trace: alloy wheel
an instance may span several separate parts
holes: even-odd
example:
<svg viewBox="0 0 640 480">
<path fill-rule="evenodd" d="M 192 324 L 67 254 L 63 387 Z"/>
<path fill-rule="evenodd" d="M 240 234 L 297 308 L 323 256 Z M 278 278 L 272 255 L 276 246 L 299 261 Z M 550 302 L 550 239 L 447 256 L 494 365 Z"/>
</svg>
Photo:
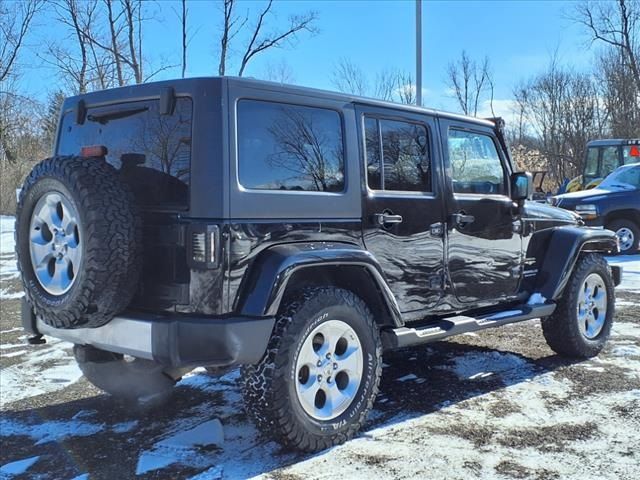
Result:
<svg viewBox="0 0 640 480">
<path fill-rule="evenodd" d="M 317 326 L 305 339 L 297 357 L 295 368 L 296 376 L 296 394 L 301 406 L 308 415 L 315 419 L 325 421 L 335 419 L 347 409 L 356 397 L 363 375 L 363 355 L 362 346 L 356 333 L 351 326 L 340 320 L 328 320 Z"/>
</svg>

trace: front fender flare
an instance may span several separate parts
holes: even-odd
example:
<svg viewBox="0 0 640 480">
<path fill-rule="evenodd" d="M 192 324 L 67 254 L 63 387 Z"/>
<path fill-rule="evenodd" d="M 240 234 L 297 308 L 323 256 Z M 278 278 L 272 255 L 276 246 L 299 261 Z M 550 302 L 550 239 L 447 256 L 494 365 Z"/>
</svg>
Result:
<svg viewBox="0 0 640 480">
<path fill-rule="evenodd" d="M 617 240 L 615 234 L 609 230 L 571 226 L 555 227 L 546 249 L 546 253 L 537 276 L 535 291 L 540 292 L 546 299 L 557 300 L 561 295 L 568 282 L 581 252 L 613 253 L 618 251 Z"/>
<path fill-rule="evenodd" d="M 294 273 L 300 269 L 321 266 L 362 266 L 377 284 L 392 320 L 397 325 L 402 325 L 401 313 L 395 298 L 384 279 L 381 268 L 374 256 L 369 252 L 353 245 L 321 242 L 315 242 L 276 245 L 261 253 L 248 270 L 241 284 L 235 310 L 243 315 L 254 316 L 275 316 L 278 310 L 289 281 Z"/>
</svg>

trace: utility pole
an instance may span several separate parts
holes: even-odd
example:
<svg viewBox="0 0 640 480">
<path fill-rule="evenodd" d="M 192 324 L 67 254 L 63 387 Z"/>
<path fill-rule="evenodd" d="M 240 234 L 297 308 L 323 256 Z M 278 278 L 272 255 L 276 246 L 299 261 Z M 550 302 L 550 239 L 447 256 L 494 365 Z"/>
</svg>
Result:
<svg viewBox="0 0 640 480">
<path fill-rule="evenodd" d="M 416 102 L 418 106 L 422 106 L 422 0 L 416 0 Z"/>
</svg>

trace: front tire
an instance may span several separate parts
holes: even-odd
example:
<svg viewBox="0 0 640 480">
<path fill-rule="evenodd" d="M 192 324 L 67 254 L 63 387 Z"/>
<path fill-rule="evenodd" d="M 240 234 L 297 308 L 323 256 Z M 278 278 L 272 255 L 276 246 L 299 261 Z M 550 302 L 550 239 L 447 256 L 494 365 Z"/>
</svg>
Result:
<svg viewBox="0 0 640 480">
<path fill-rule="evenodd" d="M 287 303 L 278 317 L 267 351 L 260 363 L 243 368 L 244 387 L 243 391 L 247 412 L 262 432 L 272 439 L 293 448 L 310 452 L 322 450 L 344 442 L 354 436 L 362 426 L 377 394 L 381 370 L 382 347 L 377 327 L 369 310 L 363 301 L 350 291 L 327 287 L 307 288 Z"/>
<path fill-rule="evenodd" d="M 599 254 L 589 254 L 579 259 L 554 313 L 541 321 L 544 336 L 550 348 L 560 355 L 575 358 L 590 358 L 599 354 L 609 337 L 613 321 L 615 300 L 614 287 L 609 267 L 605 259 Z"/>
<path fill-rule="evenodd" d="M 637 224 L 630 220 L 622 219 L 611 221 L 606 227 L 607 229 L 615 232 L 620 244 L 620 254 L 630 254 L 638 251 L 640 243 L 640 228 Z"/>
</svg>

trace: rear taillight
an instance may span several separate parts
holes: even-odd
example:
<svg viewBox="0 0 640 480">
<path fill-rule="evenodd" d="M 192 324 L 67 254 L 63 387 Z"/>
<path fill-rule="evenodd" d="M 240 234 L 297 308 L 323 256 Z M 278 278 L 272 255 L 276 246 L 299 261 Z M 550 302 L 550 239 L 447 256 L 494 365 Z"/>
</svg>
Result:
<svg viewBox="0 0 640 480">
<path fill-rule="evenodd" d="M 97 157 L 102 157 L 107 155 L 108 151 L 106 147 L 102 145 L 93 145 L 91 146 L 85 146 L 81 147 L 80 156 L 84 158 Z"/>
<path fill-rule="evenodd" d="M 188 258 L 190 265 L 194 268 L 213 268 L 218 266 L 219 260 L 219 251 L 220 247 L 219 232 L 219 227 L 215 225 L 197 224 L 193 224 L 189 226 Z"/>
</svg>

